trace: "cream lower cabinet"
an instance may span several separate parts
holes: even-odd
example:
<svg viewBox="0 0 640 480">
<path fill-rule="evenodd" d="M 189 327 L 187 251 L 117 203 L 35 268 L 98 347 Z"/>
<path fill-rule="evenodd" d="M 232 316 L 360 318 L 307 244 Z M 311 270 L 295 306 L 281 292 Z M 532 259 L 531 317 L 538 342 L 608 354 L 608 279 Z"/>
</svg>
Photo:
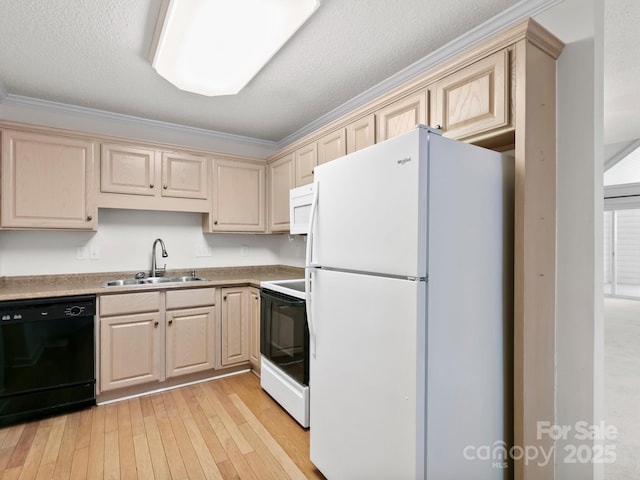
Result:
<svg viewBox="0 0 640 480">
<path fill-rule="evenodd" d="M 98 145 L 92 141 L 70 137 L 4 129 L 1 133 L 2 138 L 1 171 L 1 203 L 0 224 L 1 228 L 32 229 L 64 229 L 95 230 L 97 226 L 97 206 L 96 202 Z"/>
<path fill-rule="evenodd" d="M 224 367 L 249 362 L 250 354 L 249 287 L 229 287 L 221 289 L 221 366 Z"/>
<path fill-rule="evenodd" d="M 203 231 L 208 232 L 264 232 L 266 227 L 265 214 L 265 173 L 266 169 L 264 165 L 236 160 L 214 159 L 213 166 L 212 208 L 210 214 L 203 215 Z"/>
<path fill-rule="evenodd" d="M 165 316 L 166 340 L 166 377 L 168 378 L 215 368 L 216 336 L 215 288 L 190 289 L 170 290 L 166 292 L 166 312 Z"/>
<path fill-rule="evenodd" d="M 100 324 L 100 390 L 105 391 L 161 380 L 161 359 L 163 355 L 162 334 L 160 291 L 125 294 L 107 295 L 99 297 Z"/>
<path fill-rule="evenodd" d="M 216 333 L 215 288 L 195 288 L 191 289 L 129 293 L 101 296 L 99 300 L 100 328 L 100 391 L 107 391 L 157 381 L 161 382 L 168 378 L 215 368 Z"/>
<path fill-rule="evenodd" d="M 261 307 L 260 290 L 250 286 L 248 290 L 249 294 L 249 338 L 250 342 L 249 349 L 249 361 L 254 371 L 260 373 L 261 364 L 260 341 L 260 317 Z"/>
</svg>

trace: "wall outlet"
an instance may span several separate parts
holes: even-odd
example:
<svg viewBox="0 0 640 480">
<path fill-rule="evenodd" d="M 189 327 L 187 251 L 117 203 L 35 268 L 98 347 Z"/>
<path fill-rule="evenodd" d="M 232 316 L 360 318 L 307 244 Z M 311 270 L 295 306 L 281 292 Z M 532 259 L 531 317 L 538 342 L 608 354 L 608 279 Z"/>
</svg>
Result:
<svg viewBox="0 0 640 480">
<path fill-rule="evenodd" d="M 89 251 L 89 255 L 90 259 L 95 260 L 100 259 L 101 255 L 101 251 L 100 246 L 94 245 L 90 247 Z"/>
<path fill-rule="evenodd" d="M 240 247 L 240 256 L 243 257 L 248 257 L 249 253 L 249 247 L 245 245 L 244 245 Z"/>
<path fill-rule="evenodd" d="M 79 260 L 88 260 L 89 258 L 89 247 L 83 246 L 85 247 L 76 247 L 76 259 Z"/>
<path fill-rule="evenodd" d="M 196 257 L 211 257 L 212 253 L 211 248 L 207 245 L 203 245 L 196 248 Z"/>
</svg>

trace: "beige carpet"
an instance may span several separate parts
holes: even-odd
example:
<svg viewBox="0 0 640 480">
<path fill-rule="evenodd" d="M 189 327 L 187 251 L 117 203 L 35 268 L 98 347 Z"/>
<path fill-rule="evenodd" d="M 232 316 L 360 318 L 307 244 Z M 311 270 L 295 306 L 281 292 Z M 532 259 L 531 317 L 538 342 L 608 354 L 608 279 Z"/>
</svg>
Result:
<svg viewBox="0 0 640 480">
<path fill-rule="evenodd" d="M 604 309 L 605 331 L 605 395 L 606 423 L 617 427 L 619 433 L 615 441 L 606 443 L 614 444 L 617 458 L 615 463 L 605 465 L 605 480 L 640 480 L 640 301 L 621 299 L 605 298 Z"/>
</svg>

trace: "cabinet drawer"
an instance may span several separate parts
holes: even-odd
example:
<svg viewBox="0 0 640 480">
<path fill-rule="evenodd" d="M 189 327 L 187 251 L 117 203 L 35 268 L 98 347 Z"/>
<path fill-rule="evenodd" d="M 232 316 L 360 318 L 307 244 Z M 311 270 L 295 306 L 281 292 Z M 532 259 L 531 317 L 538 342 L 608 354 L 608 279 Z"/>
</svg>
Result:
<svg viewBox="0 0 640 480">
<path fill-rule="evenodd" d="M 182 308 L 187 308 L 203 306 L 215 305 L 215 287 L 209 288 L 196 288 L 190 289 L 170 290 L 166 292 L 166 309 L 168 310 Z"/>
<path fill-rule="evenodd" d="M 160 310 L 160 292 L 155 291 L 151 292 L 147 292 L 107 295 L 100 297 L 100 315 L 104 316 L 128 314 L 156 311 Z"/>
</svg>

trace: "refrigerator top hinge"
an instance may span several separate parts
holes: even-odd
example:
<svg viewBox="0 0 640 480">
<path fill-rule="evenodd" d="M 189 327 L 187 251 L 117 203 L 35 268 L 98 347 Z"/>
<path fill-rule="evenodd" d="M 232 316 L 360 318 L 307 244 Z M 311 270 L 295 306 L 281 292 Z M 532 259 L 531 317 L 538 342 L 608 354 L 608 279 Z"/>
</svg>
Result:
<svg viewBox="0 0 640 480">
<path fill-rule="evenodd" d="M 433 127 L 422 124 L 418 124 L 417 123 L 416 128 L 424 129 L 426 130 L 430 133 L 436 134 L 440 136 L 442 136 L 442 130 L 438 128 Z"/>
</svg>

